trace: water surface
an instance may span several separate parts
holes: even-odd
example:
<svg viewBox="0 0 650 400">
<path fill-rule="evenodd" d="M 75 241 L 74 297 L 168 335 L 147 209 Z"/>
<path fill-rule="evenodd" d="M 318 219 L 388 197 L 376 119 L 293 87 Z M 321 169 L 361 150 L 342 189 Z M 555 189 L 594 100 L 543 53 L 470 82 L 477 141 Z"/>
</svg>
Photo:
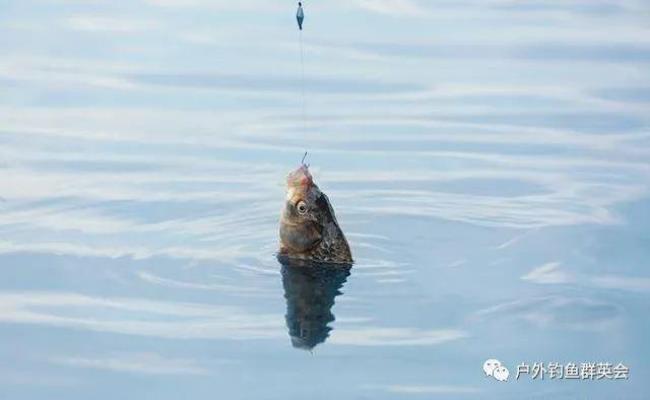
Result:
<svg viewBox="0 0 650 400">
<path fill-rule="evenodd" d="M 0 323 L 0 397 L 11 399 L 167 399 L 186 398 L 263 399 L 530 398 L 646 399 L 649 395 L 650 225 L 649 5 L 642 1 L 361 1 L 308 2 L 303 35 L 305 67 L 305 121 L 302 117 L 299 39 L 293 18 L 295 3 L 156 0 L 126 2 L 0 1 Z M 283 267 L 275 258 L 278 219 L 284 196 L 284 178 L 307 150 L 316 181 L 331 199 L 357 260 L 351 271 L 304 271 Z M 513 372 L 520 362 L 621 362 L 630 367 L 630 380 L 572 381 L 519 379 L 502 384 L 482 375 L 486 358 L 498 358 Z"/>
</svg>

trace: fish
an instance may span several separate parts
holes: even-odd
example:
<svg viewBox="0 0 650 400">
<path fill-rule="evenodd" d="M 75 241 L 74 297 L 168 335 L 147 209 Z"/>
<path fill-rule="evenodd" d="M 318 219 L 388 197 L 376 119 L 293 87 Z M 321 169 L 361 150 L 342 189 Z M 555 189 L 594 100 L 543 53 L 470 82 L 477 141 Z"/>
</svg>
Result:
<svg viewBox="0 0 650 400">
<path fill-rule="evenodd" d="M 333 208 L 326 194 L 322 192 L 315 183 L 307 165 L 303 162 L 301 166 L 287 175 L 287 193 L 285 205 L 281 213 L 279 235 L 280 241 L 278 257 L 326 263 L 351 265 L 353 261 L 351 250 L 347 240 L 337 221 Z"/>
</svg>

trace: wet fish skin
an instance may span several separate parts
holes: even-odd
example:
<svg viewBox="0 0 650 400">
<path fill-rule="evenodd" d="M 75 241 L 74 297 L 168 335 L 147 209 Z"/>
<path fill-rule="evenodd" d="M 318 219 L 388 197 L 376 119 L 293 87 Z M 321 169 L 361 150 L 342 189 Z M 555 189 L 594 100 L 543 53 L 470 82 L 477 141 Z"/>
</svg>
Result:
<svg viewBox="0 0 650 400">
<path fill-rule="evenodd" d="M 339 225 L 329 199 L 315 184 L 307 166 L 303 165 L 288 175 L 287 180 L 287 197 L 280 221 L 280 246 L 279 255 L 291 258 L 308 260 L 327 263 L 351 264 L 353 260 L 349 245 Z"/>
</svg>

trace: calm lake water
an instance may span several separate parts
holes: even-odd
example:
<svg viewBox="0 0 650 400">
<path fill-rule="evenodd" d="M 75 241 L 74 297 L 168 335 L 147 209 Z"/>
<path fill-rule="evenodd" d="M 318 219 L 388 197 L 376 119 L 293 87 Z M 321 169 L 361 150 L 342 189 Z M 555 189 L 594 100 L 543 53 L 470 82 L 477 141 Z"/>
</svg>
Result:
<svg viewBox="0 0 650 400">
<path fill-rule="evenodd" d="M 305 69 L 305 121 L 302 117 L 300 49 L 293 2 L 174 0 L 112 1 L 0 1 L 0 360 L 0 399 L 418 399 L 423 398 L 576 399 L 649 399 L 650 373 L 650 4 L 639 0 L 440 1 L 374 0 L 306 2 L 303 38 Z M 317 184 L 329 195 L 357 262 L 350 271 L 306 270 L 283 266 L 275 259 L 279 213 L 284 201 L 284 177 L 298 165 L 305 149 Z M 514 379 L 519 363 L 622 363 L 630 369 L 628 380 Z M 507 383 L 486 377 L 481 366 L 487 358 L 498 358 L 511 372 Z"/>
</svg>

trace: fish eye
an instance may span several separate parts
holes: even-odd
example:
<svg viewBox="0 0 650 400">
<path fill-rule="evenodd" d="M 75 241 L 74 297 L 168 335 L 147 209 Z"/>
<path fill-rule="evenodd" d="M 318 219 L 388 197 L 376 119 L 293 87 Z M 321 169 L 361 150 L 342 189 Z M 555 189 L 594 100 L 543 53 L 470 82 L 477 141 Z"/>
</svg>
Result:
<svg viewBox="0 0 650 400">
<path fill-rule="evenodd" d="M 300 214 L 305 214 L 307 211 L 307 206 L 305 202 L 303 201 L 299 201 L 296 206 L 297 209 Z"/>
</svg>

